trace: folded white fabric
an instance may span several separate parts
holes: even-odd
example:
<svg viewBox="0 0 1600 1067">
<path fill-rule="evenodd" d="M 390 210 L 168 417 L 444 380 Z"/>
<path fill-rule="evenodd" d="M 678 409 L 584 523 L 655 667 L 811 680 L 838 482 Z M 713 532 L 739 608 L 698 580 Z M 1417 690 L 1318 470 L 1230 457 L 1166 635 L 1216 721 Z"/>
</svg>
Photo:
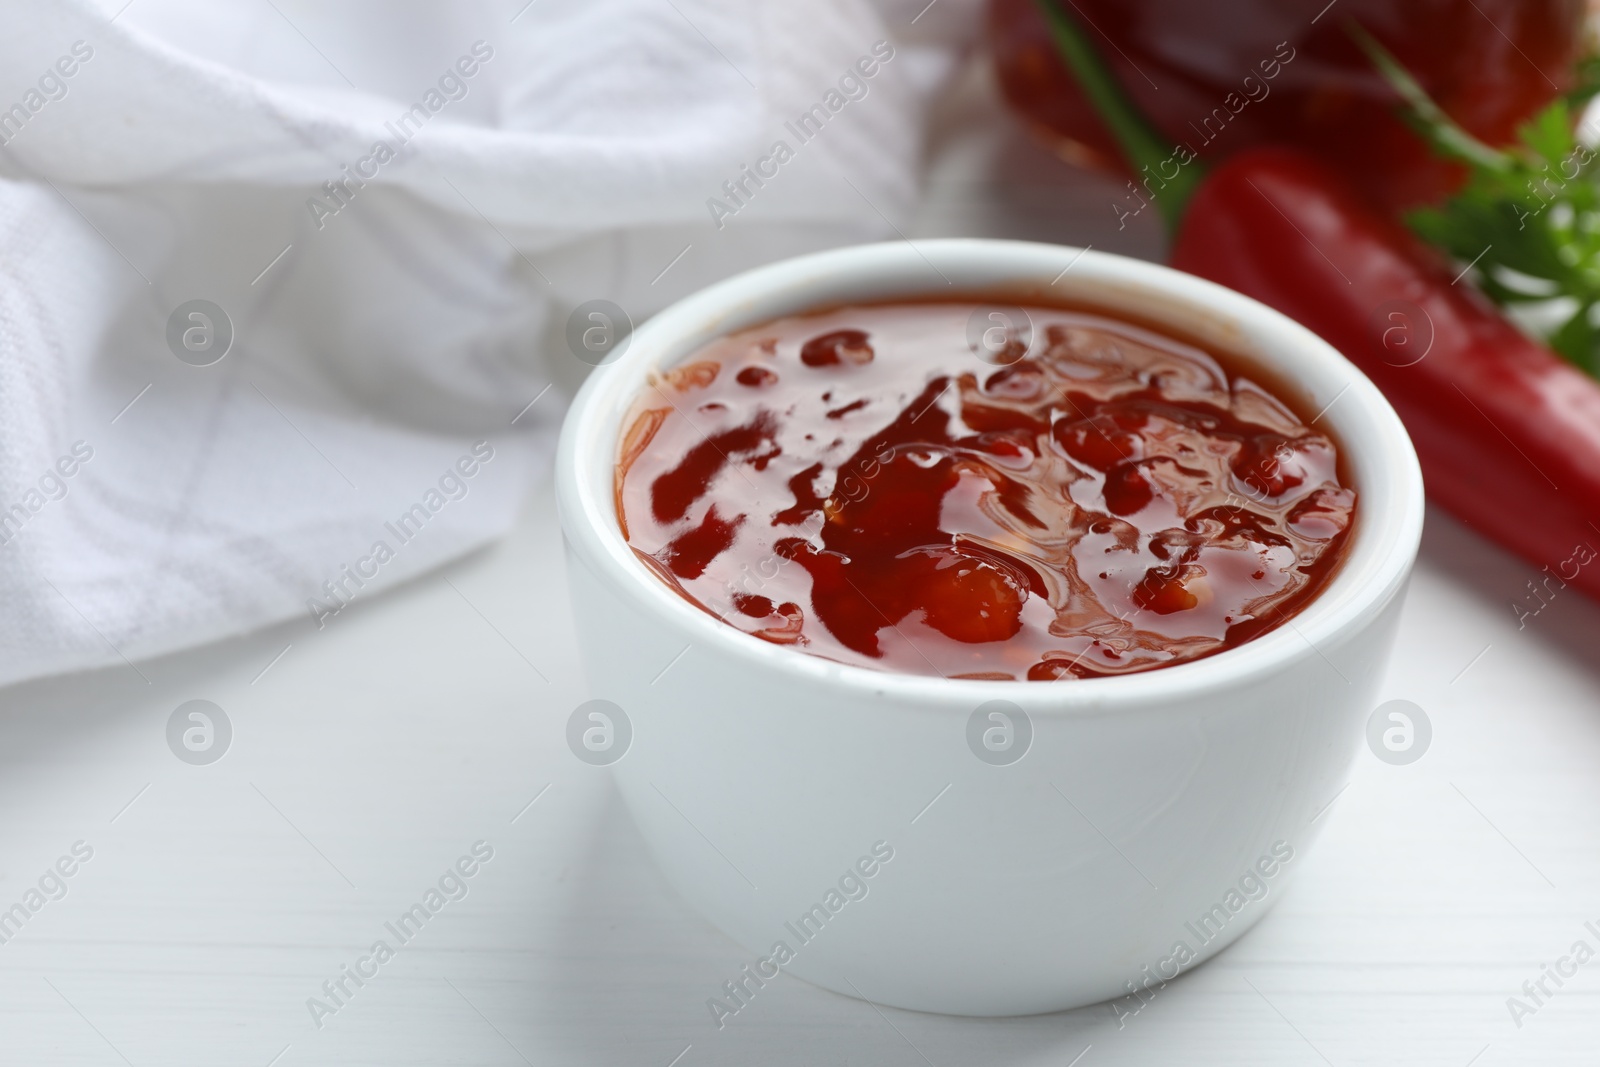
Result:
<svg viewBox="0 0 1600 1067">
<path fill-rule="evenodd" d="M 637 322 L 670 300 L 733 270 L 815 247 L 892 235 L 913 199 L 922 112 L 970 25 L 974 0 L 945 0 L 920 19 L 924 5 L 812 0 L 757 5 L 734 0 L 552 0 L 443 3 L 135 0 L 104 5 L 3 0 L 0 75 L 0 596 L 0 682 L 150 656 L 298 615 L 309 630 L 336 622 L 342 607 L 503 534 L 548 465 L 564 396 L 587 369 L 566 344 L 568 314 L 585 300 L 610 299 Z"/>
</svg>

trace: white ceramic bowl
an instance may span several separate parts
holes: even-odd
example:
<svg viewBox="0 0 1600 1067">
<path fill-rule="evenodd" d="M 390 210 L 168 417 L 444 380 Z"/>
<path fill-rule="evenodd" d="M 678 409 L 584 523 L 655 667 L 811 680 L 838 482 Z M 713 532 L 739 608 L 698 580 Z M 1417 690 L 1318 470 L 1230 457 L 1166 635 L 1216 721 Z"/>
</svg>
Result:
<svg viewBox="0 0 1600 1067">
<path fill-rule="evenodd" d="M 664 874 L 692 906 L 746 949 L 750 969 L 703 993 L 719 1022 L 757 1005 L 775 967 L 836 991 L 906 1008 L 973 1015 L 1034 1014 L 1128 995 L 1200 962 L 1248 930 L 1281 895 L 1355 758 L 1391 644 L 1423 520 L 1423 489 L 1415 454 L 1397 415 L 1367 378 L 1313 333 L 1253 300 L 1191 276 L 1132 259 L 1051 245 L 985 240 L 938 240 L 853 247 L 786 261 L 734 277 L 666 309 L 638 329 L 624 355 L 591 375 L 568 414 L 559 447 L 558 494 L 580 648 L 594 696 L 616 702 L 632 721 L 632 747 L 612 767 L 617 785 Z M 818 306 L 929 294 L 1030 289 L 1174 330 L 1275 369 L 1338 436 L 1360 499 L 1347 558 L 1325 591 L 1288 624 L 1213 657 L 1143 674 L 1063 682 L 949 681 L 845 666 L 754 639 L 686 603 L 637 561 L 619 533 L 612 489 L 621 418 L 652 371 L 670 366 L 720 334 Z M 998 699 L 1023 709 L 1034 736 L 1022 759 L 1002 767 L 979 760 L 967 740 L 974 709 Z"/>
</svg>

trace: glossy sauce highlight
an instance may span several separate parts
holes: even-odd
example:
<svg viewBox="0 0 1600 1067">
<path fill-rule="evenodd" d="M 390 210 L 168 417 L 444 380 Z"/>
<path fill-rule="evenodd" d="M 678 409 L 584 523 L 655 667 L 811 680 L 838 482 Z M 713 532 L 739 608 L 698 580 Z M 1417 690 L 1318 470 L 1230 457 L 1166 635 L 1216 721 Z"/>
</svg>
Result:
<svg viewBox="0 0 1600 1067">
<path fill-rule="evenodd" d="M 968 339 L 974 301 L 857 306 L 783 319 L 717 340 L 652 382 L 626 418 L 617 471 L 617 503 L 624 533 L 639 558 L 692 602 L 756 638 L 858 666 L 944 677 L 1047 680 L 1128 673 L 1193 660 L 1237 645 L 1291 617 L 1322 589 L 1340 560 L 1354 513 L 1355 493 L 1341 478 L 1336 444 L 1256 381 L 1201 349 L 1128 323 L 1080 311 L 1030 306 L 1031 332 L 1013 331 L 986 362 Z"/>
</svg>

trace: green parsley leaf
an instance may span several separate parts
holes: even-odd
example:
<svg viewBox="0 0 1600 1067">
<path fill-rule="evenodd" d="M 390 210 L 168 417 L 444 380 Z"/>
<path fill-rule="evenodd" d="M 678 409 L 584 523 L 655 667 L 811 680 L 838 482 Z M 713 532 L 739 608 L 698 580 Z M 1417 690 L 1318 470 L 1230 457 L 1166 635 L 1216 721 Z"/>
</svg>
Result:
<svg viewBox="0 0 1600 1067">
<path fill-rule="evenodd" d="M 1592 375 L 1600 377 L 1600 154 L 1577 138 L 1572 113 L 1600 91 L 1600 59 L 1590 58 L 1578 67 L 1579 88 L 1557 100 L 1519 129 L 1517 143 L 1500 149 L 1486 145 L 1448 117 L 1395 58 L 1362 28 L 1352 24 L 1349 30 L 1406 104 L 1401 116 L 1442 157 L 1466 166 L 1468 181 L 1442 205 L 1411 212 L 1405 219 L 1415 232 L 1459 261 L 1484 293 L 1558 353 Z"/>
</svg>

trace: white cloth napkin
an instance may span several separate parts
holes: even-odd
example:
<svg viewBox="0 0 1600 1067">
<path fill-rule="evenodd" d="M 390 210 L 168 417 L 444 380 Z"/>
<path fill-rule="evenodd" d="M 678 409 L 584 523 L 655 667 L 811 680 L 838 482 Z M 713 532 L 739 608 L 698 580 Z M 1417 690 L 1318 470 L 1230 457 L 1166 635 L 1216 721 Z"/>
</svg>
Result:
<svg viewBox="0 0 1600 1067">
<path fill-rule="evenodd" d="M 587 369 L 567 346 L 567 315 L 585 300 L 610 299 L 638 322 L 665 303 L 738 268 L 827 245 L 893 236 L 914 198 L 922 112 L 973 27 L 974 0 L 899 3 L 840 0 L 516 0 L 438 3 L 297 0 L 4 2 L 0 49 L 0 604 L 0 684 L 58 671 L 137 660 L 299 615 L 308 631 L 338 623 L 342 608 L 503 534 L 547 466 L 564 398 Z"/>
</svg>

